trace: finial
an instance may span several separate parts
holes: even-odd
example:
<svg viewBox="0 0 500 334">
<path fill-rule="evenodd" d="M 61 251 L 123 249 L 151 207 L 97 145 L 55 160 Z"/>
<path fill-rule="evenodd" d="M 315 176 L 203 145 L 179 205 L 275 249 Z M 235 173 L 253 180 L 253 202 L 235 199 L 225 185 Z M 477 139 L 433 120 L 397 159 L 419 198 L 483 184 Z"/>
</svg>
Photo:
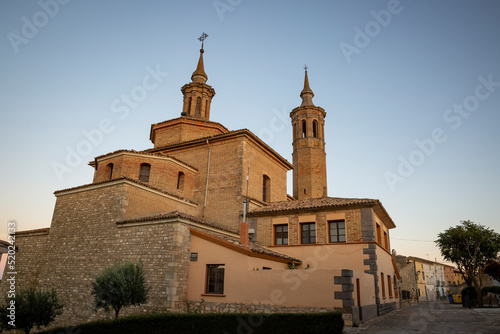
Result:
<svg viewBox="0 0 500 334">
<path fill-rule="evenodd" d="M 304 87 L 300 94 L 301 97 L 303 101 L 302 102 L 301 106 L 314 106 L 313 101 L 312 103 L 312 98 L 314 94 L 310 88 L 308 79 L 307 70 L 308 69 L 307 65 L 304 65 L 305 74 L 304 83 Z"/>
<path fill-rule="evenodd" d="M 201 36 L 197 39 L 202 42 L 202 45 L 201 50 L 203 50 L 204 42 L 204 41 L 209 35 L 203 32 Z"/>
</svg>

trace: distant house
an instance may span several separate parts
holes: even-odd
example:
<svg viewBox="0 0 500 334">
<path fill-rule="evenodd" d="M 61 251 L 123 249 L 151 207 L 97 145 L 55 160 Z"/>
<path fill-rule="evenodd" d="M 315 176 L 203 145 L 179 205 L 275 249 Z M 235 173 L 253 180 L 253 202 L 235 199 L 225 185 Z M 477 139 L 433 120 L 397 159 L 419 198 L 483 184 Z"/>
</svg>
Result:
<svg viewBox="0 0 500 334">
<path fill-rule="evenodd" d="M 151 287 L 148 304 L 123 310 L 122 314 L 149 312 L 185 312 L 193 305 L 206 312 L 309 312 L 341 310 L 347 323 L 373 318 L 399 307 L 399 272 L 390 252 L 390 231 L 396 225 L 378 199 L 327 197 L 325 140 L 325 111 L 312 103 L 313 95 L 306 70 L 300 106 L 291 111 L 293 162 L 289 162 L 248 129 L 228 130 L 224 125 L 210 120 L 211 103 L 216 91 L 206 83 L 202 49 L 192 81 L 182 87 L 183 107 L 179 117 L 151 125 L 150 137 L 154 147 L 142 151 L 120 150 L 96 157 L 90 164 L 94 169 L 93 183 L 54 192 L 57 199 L 50 228 L 18 232 L 16 236 L 17 247 L 18 289 L 32 285 L 56 289 L 65 307 L 53 325 L 70 325 L 104 317 L 105 313 L 93 311 L 90 282 L 105 268 L 121 260 L 143 261 L 147 282 Z M 293 197 L 287 194 L 287 172 L 293 169 Z M 234 117 L 253 117 L 233 110 Z M 235 71 L 234 80 L 244 80 Z M 2 283 L 0 287 L 4 292 L 7 286 Z"/>
</svg>

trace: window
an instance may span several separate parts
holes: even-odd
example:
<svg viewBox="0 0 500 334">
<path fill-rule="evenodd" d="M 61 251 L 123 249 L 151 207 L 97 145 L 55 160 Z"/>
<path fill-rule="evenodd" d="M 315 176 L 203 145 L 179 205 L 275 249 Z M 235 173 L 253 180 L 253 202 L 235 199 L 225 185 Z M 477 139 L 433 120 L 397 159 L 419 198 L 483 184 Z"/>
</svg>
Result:
<svg viewBox="0 0 500 334">
<path fill-rule="evenodd" d="M 192 97 L 189 98 L 187 113 L 189 116 L 191 113 Z"/>
<path fill-rule="evenodd" d="M 385 274 L 381 273 L 381 278 L 382 294 L 383 298 L 386 298 L 385 292 L 385 288 L 384 275 Z"/>
<path fill-rule="evenodd" d="M 306 136 L 306 122 L 304 121 L 302 121 L 302 137 L 305 138 Z"/>
<path fill-rule="evenodd" d="M 201 99 L 199 96 L 197 99 L 195 113 L 196 115 L 200 115 L 201 113 Z"/>
<path fill-rule="evenodd" d="M 297 137 L 297 125 L 295 122 L 293 125 L 293 139 L 295 140 Z"/>
<path fill-rule="evenodd" d="M 384 245 L 386 250 L 389 250 L 389 245 L 388 236 L 387 232 L 384 231 Z"/>
<path fill-rule="evenodd" d="M 313 137 L 317 137 L 317 122 L 315 119 L 313 122 Z"/>
<path fill-rule="evenodd" d="M 391 277 L 390 275 L 387 275 L 388 289 L 389 297 L 392 298 L 393 294 L 392 286 Z"/>
<path fill-rule="evenodd" d="M 113 173 L 113 167 L 114 167 L 113 163 L 109 163 L 106 167 L 106 174 L 108 178 L 108 179 L 112 179 Z"/>
<path fill-rule="evenodd" d="M 378 224 L 376 224 L 376 229 L 377 241 L 381 246 L 382 241 L 381 240 L 381 232 L 380 225 Z"/>
<path fill-rule="evenodd" d="M 398 289 L 397 285 L 399 284 L 397 284 L 398 280 L 397 282 L 396 277 L 395 274 L 393 279 L 394 285 L 394 291 L 395 297 L 399 297 Z"/>
<path fill-rule="evenodd" d="M 315 223 L 302 223 L 301 226 L 301 243 L 304 244 L 315 244 L 316 242 L 316 234 Z"/>
<path fill-rule="evenodd" d="M 263 175 L 263 201 L 266 202 L 270 201 L 270 190 L 271 186 L 270 183 L 270 179 L 267 175 Z"/>
<path fill-rule="evenodd" d="M 178 175 L 177 185 L 177 189 L 182 191 L 184 187 L 185 175 L 183 172 L 179 172 Z"/>
<path fill-rule="evenodd" d="M 331 243 L 342 242 L 346 242 L 345 227 L 345 221 L 343 220 L 340 220 L 336 221 L 328 221 L 329 225 L 330 232 L 329 235 L 329 242 Z"/>
<path fill-rule="evenodd" d="M 286 225 L 274 225 L 274 244 L 277 245 L 288 245 L 288 225 L 284 224 Z"/>
<path fill-rule="evenodd" d="M 150 170 L 151 166 L 149 164 L 145 163 L 144 163 L 140 165 L 140 170 L 139 179 L 140 181 L 148 183 L 149 181 L 150 174 Z"/>
<path fill-rule="evenodd" d="M 206 294 L 224 294 L 224 280 L 225 264 L 208 264 L 207 267 L 207 271 Z"/>
</svg>

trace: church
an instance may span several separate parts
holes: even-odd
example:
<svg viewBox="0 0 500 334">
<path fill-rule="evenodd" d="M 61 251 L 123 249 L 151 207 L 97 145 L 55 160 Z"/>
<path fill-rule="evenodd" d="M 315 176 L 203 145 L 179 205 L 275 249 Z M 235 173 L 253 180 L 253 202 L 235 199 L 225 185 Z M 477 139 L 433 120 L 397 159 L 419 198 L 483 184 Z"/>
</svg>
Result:
<svg viewBox="0 0 500 334">
<path fill-rule="evenodd" d="M 94 312 L 90 283 L 104 269 L 120 261 L 143 262 L 147 283 L 151 288 L 147 304 L 122 310 L 122 315 L 152 312 L 187 312 L 194 309 L 201 312 L 319 312 L 341 310 L 347 324 L 358 323 L 399 308 L 399 273 L 390 252 L 389 230 L 396 226 L 378 199 L 328 197 L 325 143 L 325 110 L 314 104 L 306 67 L 300 106 L 291 110 L 293 162 L 289 162 L 248 129 L 230 130 L 222 124 L 210 120 L 211 104 L 216 92 L 206 81 L 202 44 L 197 65 L 189 83 L 182 86 L 183 106 L 179 117 L 151 125 L 150 138 L 153 147 L 142 151 L 120 150 L 96 157 L 88 164 L 95 170 L 92 183 L 55 192 L 56 203 L 50 228 L 16 232 L 17 285 L 19 289 L 28 287 L 55 288 L 64 306 L 63 314 L 56 318 L 54 326 L 73 325 L 110 316 L 101 311 Z M 287 193 L 287 173 L 293 170 L 293 196 Z M 5 279 L 0 287 L 5 292 L 7 287 Z"/>
</svg>

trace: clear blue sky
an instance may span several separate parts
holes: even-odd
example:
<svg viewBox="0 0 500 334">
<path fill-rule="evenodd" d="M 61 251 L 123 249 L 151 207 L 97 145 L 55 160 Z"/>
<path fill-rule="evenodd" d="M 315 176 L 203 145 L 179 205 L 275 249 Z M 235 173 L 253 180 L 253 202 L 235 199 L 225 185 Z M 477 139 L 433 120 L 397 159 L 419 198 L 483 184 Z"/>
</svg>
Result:
<svg viewBox="0 0 500 334">
<path fill-rule="evenodd" d="M 233 129 L 247 128 L 260 136 L 291 162 L 291 125 L 287 114 L 300 103 L 304 63 L 309 66 L 310 85 L 315 94 L 314 103 L 326 110 L 326 140 L 329 196 L 379 198 L 398 227 L 391 232 L 392 246 L 400 254 L 441 259 L 433 243 L 438 233 L 466 218 L 500 231 L 500 224 L 497 206 L 500 199 L 500 38 L 500 1 L 247 1 L 80 1 L 54 0 L 28 1 L 0 0 L 0 124 L 1 128 L 0 201 L 0 237 L 5 237 L 7 221 L 14 219 L 23 230 L 50 226 L 55 200 L 53 191 L 92 182 L 93 169 L 86 164 L 96 156 L 120 149 L 144 149 L 152 147 L 149 137 L 150 124 L 179 116 L 182 104 L 181 86 L 188 82 L 197 62 L 200 46 L 197 39 L 203 31 L 210 35 L 205 43 L 205 69 L 216 92 L 212 105 L 211 119 Z M 139 99 L 128 114 L 116 113 L 122 94 L 133 94 Z M 111 129 L 89 147 L 84 132 L 94 133 L 104 119 Z M 81 162 L 73 157 L 71 170 L 57 177 L 53 166 L 69 165 L 66 160 L 70 150 L 80 151 Z M 154 88 L 143 90 L 143 79 L 152 71 L 160 71 L 159 82 L 148 81 Z"/>
</svg>

